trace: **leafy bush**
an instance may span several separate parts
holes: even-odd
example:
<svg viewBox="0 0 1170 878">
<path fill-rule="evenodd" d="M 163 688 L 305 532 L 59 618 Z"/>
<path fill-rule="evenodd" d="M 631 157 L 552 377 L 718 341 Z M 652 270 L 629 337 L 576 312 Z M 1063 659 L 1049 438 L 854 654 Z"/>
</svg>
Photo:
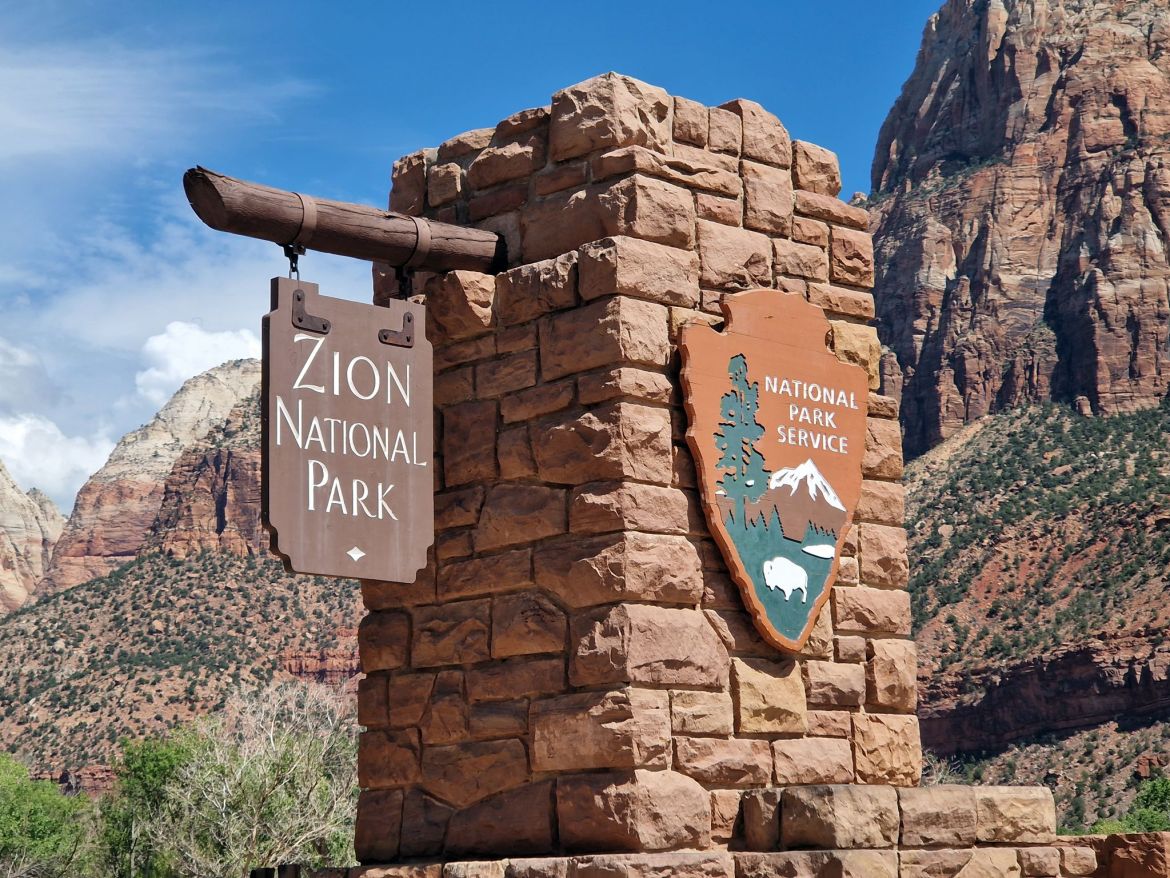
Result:
<svg viewBox="0 0 1170 878">
<path fill-rule="evenodd" d="M 31 780 L 26 768 L 9 755 L 0 753 L 0 878 L 61 878 L 82 872 L 88 862 L 89 802 L 81 797 L 66 797 L 52 782 Z"/>
</svg>

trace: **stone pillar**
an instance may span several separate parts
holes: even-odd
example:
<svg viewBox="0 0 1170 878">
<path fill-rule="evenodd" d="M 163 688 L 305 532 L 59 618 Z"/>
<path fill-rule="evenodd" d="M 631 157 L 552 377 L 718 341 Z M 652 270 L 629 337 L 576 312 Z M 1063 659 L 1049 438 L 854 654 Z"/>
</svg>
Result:
<svg viewBox="0 0 1170 878">
<path fill-rule="evenodd" d="M 898 842 L 898 787 L 915 787 L 920 775 L 915 653 L 910 624 L 900 438 L 895 400 L 871 394 L 863 489 L 832 596 L 802 654 L 783 654 L 758 637 L 700 512 L 680 393 L 676 340 L 688 320 L 718 322 L 722 298 L 760 287 L 799 293 L 826 310 L 838 358 L 865 368 L 876 391 L 881 348 L 872 321 L 872 250 L 865 211 L 842 202 L 836 157 L 825 149 L 792 139 L 775 115 L 745 99 L 710 108 L 614 73 L 557 92 L 550 106 L 529 110 L 396 162 L 390 206 L 405 213 L 497 230 L 507 238 L 512 268 L 496 277 L 463 271 L 416 278 L 413 291 L 428 306 L 427 332 L 435 347 L 437 541 L 432 563 L 414 584 L 362 583 L 368 615 L 361 625 L 360 785 L 357 849 L 361 861 L 725 849 L 728 845 L 773 851 L 780 843 L 780 788 L 802 789 L 790 807 L 816 811 L 808 800 L 861 802 L 856 795 L 808 793 L 826 784 L 879 795 L 894 824 L 846 846 L 891 848 Z M 805 822 L 789 829 L 791 846 L 819 846 Z M 391 275 L 376 271 L 377 297 L 397 295 Z"/>
</svg>

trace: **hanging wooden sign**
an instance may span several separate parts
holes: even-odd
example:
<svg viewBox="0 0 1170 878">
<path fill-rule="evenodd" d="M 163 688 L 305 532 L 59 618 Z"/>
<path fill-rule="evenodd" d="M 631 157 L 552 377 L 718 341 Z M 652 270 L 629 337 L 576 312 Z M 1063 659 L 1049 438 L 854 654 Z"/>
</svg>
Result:
<svg viewBox="0 0 1170 878">
<path fill-rule="evenodd" d="M 822 310 L 799 295 L 761 289 L 728 297 L 723 306 L 726 324 L 722 332 L 700 322 L 686 325 L 681 338 L 682 374 L 689 425 L 687 439 L 696 463 L 706 519 L 759 630 L 773 646 L 798 652 L 806 642 L 836 576 L 844 537 L 860 494 L 865 439 L 868 380 L 864 369 L 840 362 L 826 347 L 830 326 Z"/>
<path fill-rule="evenodd" d="M 263 522 L 271 534 L 272 547 L 292 572 L 412 583 L 434 539 L 433 480 L 432 347 L 423 333 L 424 307 L 399 300 L 382 307 L 318 295 L 318 284 L 277 277 L 272 282 L 272 310 L 263 319 Z"/>
</svg>

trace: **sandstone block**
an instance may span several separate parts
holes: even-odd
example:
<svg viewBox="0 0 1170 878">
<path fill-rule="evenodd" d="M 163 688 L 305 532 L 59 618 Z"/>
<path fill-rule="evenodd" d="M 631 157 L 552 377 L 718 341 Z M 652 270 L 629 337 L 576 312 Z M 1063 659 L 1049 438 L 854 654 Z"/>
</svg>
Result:
<svg viewBox="0 0 1170 878">
<path fill-rule="evenodd" d="M 822 738 L 826 737 L 837 738 L 850 738 L 852 731 L 852 714 L 847 711 L 819 710 L 810 710 L 808 714 L 808 734 L 812 737 Z"/>
<path fill-rule="evenodd" d="M 788 171 L 744 160 L 742 167 L 745 201 L 744 223 L 745 227 L 773 235 L 786 235 L 790 233 L 793 206 L 793 195 L 791 177 Z"/>
<path fill-rule="evenodd" d="M 798 786 L 786 788 L 782 796 L 781 813 L 781 841 L 784 847 L 847 848 L 890 848 L 898 842 L 899 820 L 897 792 L 888 786 L 826 785 L 822 786 Z"/>
<path fill-rule="evenodd" d="M 442 871 L 443 878 L 506 878 L 506 861 L 498 860 L 481 860 L 479 861 L 457 862 L 450 862 L 443 865 Z"/>
<path fill-rule="evenodd" d="M 474 396 L 474 370 L 471 366 L 465 368 L 448 371 L 435 376 L 434 383 L 434 403 L 436 407 L 444 407 L 471 400 Z"/>
<path fill-rule="evenodd" d="M 841 738 L 810 738 L 779 739 L 772 743 L 775 778 L 775 782 L 781 786 L 812 784 L 848 784 L 854 781 L 853 755 L 849 741 Z"/>
<path fill-rule="evenodd" d="M 354 841 L 355 853 L 360 862 L 381 862 L 392 861 L 398 857 L 402 818 L 403 794 L 401 790 L 363 790 L 359 795 Z"/>
<path fill-rule="evenodd" d="M 520 352 L 475 366 L 475 377 L 479 398 L 494 398 L 532 387 L 536 382 L 536 354 L 534 350 Z"/>
<path fill-rule="evenodd" d="M 874 418 L 867 418 L 866 447 L 862 465 L 865 478 L 884 479 L 897 479 L 901 477 L 903 469 L 901 430 L 897 421 Z"/>
<path fill-rule="evenodd" d="M 901 878 L 949 878 L 953 876 L 965 878 L 999 878 L 1004 875 L 1016 878 L 1021 874 L 1014 850 L 935 849 L 931 850 L 902 850 L 901 855 Z"/>
<path fill-rule="evenodd" d="M 390 677 L 388 687 L 388 704 L 390 725 L 395 728 L 403 728 L 418 725 L 427 707 L 436 676 L 436 672 L 420 672 L 394 675 Z"/>
<path fill-rule="evenodd" d="M 406 792 L 402 810 L 402 840 L 400 846 L 400 853 L 403 858 L 412 857 L 437 856 L 441 854 L 449 822 L 454 809 L 440 802 L 417 789 L 412 789 Z"/>
<path fill-rule="evenodd" d="M 610 768 L 669 767 L 671 738 L 669 697 L 666 692 L 626 688 L 609 692 L 586 692 L 533 702 L 531 707 L 532 745 L 532 766 L 534 771 L 565 771 Z"/>
<path fill-rule="evenodd" d="M 794 661 L 775 662 L 758 659 L 737 659 L 732 662 L 732 686 L 737 715 L 737 730 L 741 733 L 804 733 L 807 729 L 807 703 L 799 666 Z"/>
<path fill-rule="evenodd" d="M 650 533 L 684 535 L 698 525 L 697 513 L 688 494 L 676 488 L 627 482 L 600 482 L 587 485 L 573 492 L 570 501 L 570 527 L 574 534 L 601 533 L 620 530 L 636 530 Z"/>
<path fill-rule="evenodd" d="M 798 140 L 792 142 L 793 154 L 792 175 L 797 188 L 832 197 L 837 196 L 841 189 L 841 182 L 838 159 L 835 153 L 811 143 Z"/>
<path fill-rule="evenodd" d="M 842 557 L 839 564 L 836 582 L 845 585 L 856 585 L 860 583 L 859 572 L 859 564 L 856 557 Z"/>
<path fill-rule="evenodd" d="M 704 588 L 697 549 L 684 537 L 624 532 L 585 539 L 575 537 L 541 546 L 535 554 L 535 574 L 537 585 L 554 594 L 571 607 L 579 608 L 628 599 L 693 605 L 699 601 Z"/>
<path fill-rule="evenodd" d="M 496 473 L 496 405 L 492 402 L 471 402 L 449 407 L 443 414 L 443 474 L 448 488 L 476 481 L 496 478 Z"/>
<path fill-rule="evenodd" d="M 466 740 L 468 736 L 468 706 L 463 684 L 463 674 L 457 670 L 437 673 L 425 713 L 419 725 L 423 745 L 455 743 Z"/>
<path fill-rule="evenodd" d="M 492 327 L 496 280 L 493 275 L 463 270 L 456 270 L 444 274 L 432 275 L 424 287 L 428 318 L 439 330 L 441 340 L 461 340 L 488 333 Z"/>
<path fill-rule="evenodd" d="M 483 487 L 473 487 L 437 493 L 435 497 L 435 525 L 437 530 L 473 525 L 477 522 L 484 497 Z"/>
<path fill-rule="evenodd" d="M 697 224 L 701 269 L 700 282 L 704 288 L 738 290 L 770 286 L 772 277 L 772 249 L 770 240 L 763 234 L 701 219 Z"/>
<path fill-rule="evenodd" d="M 1096 853 L 1091 847 L 1077 846 L 1061 847 L 1061 865 L 1064 874 L 1070 876 L 1088 876 L 1093 875 L 1097 868 L 1097 858 Z"/>
<path fill-rule="evenodd" d="M 533 478 L 536 474 L 536 466 L 527 426 L 523 426 L 500 430 L 497 439 L 497 462 L 501 479 L 514 480 Z"/>
<path fill-rule="evenodd" d="M 868 214 L 865 209 L 850 205 L 834 197 L 797 189 L 795 193 L 795 207 L 798 214 L 836 225 L 865 231 L 868 224 Z"/>
<path fill-rule="evenodd" d="M 399 159 L 394 163 L 392 173 L 392 186 L 389 205 L 391 210 L 415 216 L 421 215 L 425 207 L 427 184 L 427 167 L 435 161 L 436 151 L 432 149 L 412 153 Z"/>
<path fill-rule="evenodd" d="M 977 839 L 981 842 L 1040 844 L 1049 844 L 1054 841 L 1056 824 L 1054 800 L 1050 790 L 1043 787 L 1025 787 L 990 786 L 975 788 L 977 816 Z"/>
<path fill-rule="evenodd" d="M 571 377 L 540 385 L 507 396 L 500 400 L 500 410 L 501 418 L 505 424 L 530 421 L 544 415 L 563 410 L 573 404 L 575 380 Z"/>
<path fill-rule="evenodd" d="M 736 156 L 740 155 L 743 138 L 743 123 L 739 115 L 729 110 L 721 108 L 710 108 L 708 115 L 708 148 L 713 151 Z"/>
<path fill-rule="evenodd" d="M 638 174 L 619 181 L 599 191 L 596 197 L 604 232 L 600 237 L 613 236 L 628 236 L 688 250 L 694 246 L 695 209 L 693 197 L 688 190 L 642 174 Z"/>
<path fill-rule="evenodd" d="M 727 197 L 705 192 L 696 192 L 695 197 L 696 218 L 702 220 L 706 220 L 730 226 L 741 226 L 743 218 L 743 202 L 741 197 Z"/>
<path fill-rule="evenodd" d="M 499 141 L 543 127 L 547 124 L 550 114 L 550 109 L 547 105 L 519 111 L 499 122 L 494 129 L 494 138 Z"/>
<path fill-rule="evenodd" d="M 476 596 L 521 589 L 532 585 L 531 566 L 531 550 L 521 549 L 493 555 L 446 563 L 439 573 L 439 594 L 445 599 Z M 505 486 L 495 486 L 494 492 Z"/>
<path fill-rule="evenodd" d="M 738 174 L 708 161 L 709 153 L 696 149 L 669 156 L 640 147 L 624 147 L 609 151 L 593 159 L 591 163 L 593 181 L 601 181 L 611 177 L 634 173 L 656 178 L 690 190 L 705 190 L 732 197 L 738 196 L 742 188 Z"/>
<path fill-rule="evenodd" d="M 669 878 L 732 878 L 735 869 L 730 855 L 720 851 L 704 852 L 676 851 L 667 853 L 631 855 L 602 855 L 572 858 L 571 878 Z M 517 876 L 517 878 L 538 878 L 535 873 L 531 876 Z M 540 873 L 539 878 L 546 878 L 546 873 Z"/>
<path fill-rule="evenodd" d="M 1043 876 L 1043 878 L 1049 878 L 1060 875 L 1061 858 L 1059 849 L 1054 847 L 1025 847 L 1018 850 L 1018 859 L 1022 876 Z"/>
<path fill-rule="evenodd" d="M 524 698 L 512 701 L 484 702 L 472 705 L 469 713 L 468 734 L 472 740 L 483 740 L 503 738 L 524 738 L 528 732 L 528 721 L 529 703 Z"/>
<path fill-rule="evenodd" d="M 875 390 L 879 387 L 880 379 L 878 368 L 881 355 L 881 349 L 875 327 L 836 320 L 829 320 L 833 335 L 832 350 L 842 362 L 850 363 L 864 368 L 869 376 L 870 389 Z"/>
<path fill-rule="evenodd" d="M 478 193 L 468 201 L 468 217 L 474 223 L 490 220 L 477 227 L 490 229 L 504 236 L 508 250 L 514 257 L 519 254 L 519 232 L 518 209 L 526 204 L 528 197 L 528 187 L 525 180 L 513 185 L 494 188 L 485 193 Z"/>
<path fill-rule="evenodd" d="M 413 611 L 414 627 L 412 656 L 414 666 L 419 668 L 439 665 L 472 663 L 489 658 L 490 616 L 490 600 L 472 600 L 436 606 L 418 608 Z"/>
<path fill-rule="evenodd" d="M 533 542 L 564 532 L 567 526 L 566 490 L 536 485 L 497 484 L 489 490 L 474 538 L 476 552 L 483 552 L 527 542 Z M 440 592 L 444 586 L 444 576 L 440 573 Z M 508 586 L 502 581 L 497 580 L 497 588 Z M 516 585 L 529 578 L 526 573 Z"/>
<path fill-rule="evenodd" d="M 898 791 L 902 817 L 901 843 L 906 846 L 949 846 L 962 847 L 974 845 L 976 840 L 976 815 L 974 791 L 972 787 L 953 785 L 942 785 L 920 788 L 903 788 Z"/>
<path fill-rule="evenodd" d="M 863 850 L 840 850 L 836 851 L 807 851 L 776 853 L 736 853 L 735 858 L 738 878 L 774 878 L 781 876 L 796 878 L 898 878 L 898 854 L 893 851 Z"/>
<path fill-rule="evenodd" d="M 753 739 L 728 739 L 708 737 L 674 737 L 675 753 L 674 768 L 707 785 L 728 787 L 733 786 L 756 786 L 770 782 L 772 775 L 772 755 L 768 741 Z"/>
<path fill-rule="evenodd" d="M 494 132 L 493 128 L 482 128 L 465 132 L 455 136 L 439 145 L 437 152 L 437 162 L 449 162 L 477 152 L 487 147 L 491 142 Z"/>
<path fill-rule="evenodd" d="M 870 393 L 868 401 L 868 416 L 872 418 L 897 419 L 899 415 L 899 407 L 898 400 L 892 397 Z"/>
<path fill-rule="evenodd" d="M 458 199 L 462 191 L 462 168 L 454 162 L 434 166 L 430 171 L 427 178 L 427 200 L 431 206 L 436 207 L 452 202 Z"/>
<path fill-rule="evenodd" d="M 563 658 L 558 656 L 553 658 L 528 659 L 519 658 L 481 666 L 467 672 L 468 698 L 474 702 L 508 700 L 517 698 L 546 695 L 564 690 L 565 671 Z"/>
<path fill-rule="evenodd" d="M 833 281 L 859 287 L 872 288 L 874 280 L 874 262 L 872 238 L 867 231 L 833 227 L 831 235 L 830 258 L 830 276 Z"/>
<path fill-rule="evenodd" d="M 532 426 L 533 450 L 540 479 L 547 482 L 572 485 L 601 480 L 630 478 L 665 485 L 670 483 L 672 473 L 670 420 L 668 410 L 627 402 L 614 402 L 583 412 L 575 412 Z"/>
<path fill-rule="evenodd" d="M 665 152 L 669 149 L 672 133 L 672 99 L 664 90 L 616 73 L 607 73 L 555 93 L 552 100 L 549 135 L 551 159 L 561 161 L 607 147 L 639 145 Z"/>
<path fill-rule="evenodd" d="M 817 246 L 800 243 L 786 239 L 777 239 L 773 241 L 775 257 L 775 274 L 815 280 L 828 280 L 828 258 L 825 250 Z"/>
<path fill-rule="evenodd" d="M 779 845 L 780 831 L 779 818 L 782 789 L 767 788 L 747 791 L 743 794 L 742 805 L 744 839 L 746 848 L 755 851 L 775 851 Z"/>
<path fill-rule="evenodd" d="M 416 782 L 419 777 L 419 765 L 420 747 L 418 732 L 414 730 L 370 730 L 359 735 L 358 762 L 358 784 L 364 789 L 380 789 L 400 787 Z"/>
<path fill-rule="evenodd" d="M 674 97 L 673 136 L 676 141 L 682 141 L 700 147 L 706 146 L 708 137 L 708 112 L 705 106 L 697 102 L 681 97 Z"/>
<path fill-rule="evenodd" d="M 859 526 L 859 555 L 861 580 L 868 585 L 893 588 L 904 588 L 908 582 L 909 574 L 906 530 L 900 525 L 892 526 L 864 523 Z"/>
<path fill-rule="evenodd" d="M 360 725 L 366 728 L 379 728 L 389 725 L 388 679 L 383 673 L 370 676 L 365 676 L 358 681 L 357 698 L 357 718 Z"/>
<path fill-rule="evenodd" d="M 888 784 L 894 786 L 915 786 L 920 780 L 922 755 L 917 717 L 912 715 L 866 714 L 854 716 L 854 764 L 858 782 L 868 784 Z"/>
<path fill-rule="evenodd" d="M 410 641 L 410 622 L 407 613 L 375 612 L 365 615 L 359 626 L 358 639 L 359 653 L 362 669 L 365 673 L 400 668 L 406 663 Z"/>
<path fill-rule="evenodd" d="M 834 652 L 837 662 L 863 662 L 868 658 L 866 638 L 855 635 L 843 635 L 834 638 Z"/>
<path fill-rule="evenodd" d="M 847 289 L 823 283 L 809 282 L 808 287 L 808 298 L 810 302 L 822 308 L 831 316 L 841 316 L 863 321 L 872 321 L 875 315 L 875 302 L 871 293 Z"/>
<path fill-rule="evenodd" d="M 668 377 L 659 372 L 633 367 L 620 367 L 615 369 L 583 375 L 577 381 L 579 402 L 584 406 L 619 398 L 650 402 L 669 402 L 674 398 L 675 389 Z M 674 325 L 674 312 L 679 309 L 671 308 L 671 325 Z"/>
<path fill-rule="evenodd" d="M 443 868 L 441 864 L 419 864 L 406 866 L 377 866 L 353 868 L 350 872 L 350 878 L 441 878 Z"/>
<path fill-rule="evenodd" d="M 620 604 L 585 613 L 572 619 L 571 627 L 570 682 L 578 686 L 631 682 L 686 687 L 720 688 L 727 684 L 728 660 L 726 651 L 700 612 L 689 609 L 676 609 L 640 604 Z"/>
<path fill-rule="evenodd" d="M 821 707 L 841 707 L 860 706 L 864 700 L 866 687 L 865 670 L 861 665 L 828 661 L 806 661 L 802 663 L 807 700 L 810 705 Z"/>
<path fill-rule="evenodd" d="M 695 307 L 699 301 L 699 268 L 697 255 L 692 251 L 683 251 L 676 248 L 628 237 L 617 237 L 586 244 L 579 252 L 580 294 L 586 300 L 612 295 L 629 296 L 670 305 Z"/>
<path fill-rule="evenodd" d="M 740 117 L 742 124 L 742 153 L 745 158 L 788 169 L 791 164 L 792 156 L 791 140 L 787 131 L 778 118 L 755 102 L 738 99 L 720 106 Z"/>
<path fill-rule="evenodd" d="M 915 643 L 909 640 L 875 640 L 869 642 L 869 655 L 866 667 L 867 683 L 866 703 L 874 707 L 908 711 L 915 710 L 917 703 L 917 656 Z"/>
<path fill-rule="evenodd" d="M 577 188 L 584 184 L 588 177 L 588 162 L 579 162 L 550 166 L 532 178 L 532 190 L 535 195 L 542 196 L 572 188 Z"/>
<path fill-rule="evenodd" d="M 491 641 L 492 657 L 497 658 L 561 651 L 564 647 L 567 623 L 564 613 L 548 598 L 536 591 L 496 597 L 492 606 L 492 636 Z"/>
<path fill-rule="evenodd" d="M 553 258 L 520 266 L 496 276 L 496 302 L 500 321 L 505 327 L 527 322 L 550 312 L 568 308 L 575 304 L 577 293 L 577 253 L 571 252 Z"/>
<path fill-rule="evenodd" d="M 485 856 L 545 854 L 553 850 L 553 781 L 543 781 L 528 784 L 481 801 L 456 813 L 451 819 L 444 852 L 448 856 L 480 855 Z"/>
<path fill-rule="evenodd" d="M 496 354 L 495 335 L 490 334 L 444 345 L 436 345 L 434 352 L 434 367 L 437 372 L 475 361 L 488 358 Z"/>
<path fill-rule="evenodd" d="M 611 183 L 560 190 L 541 200 L 529 202 L 521 213 L 520 222 L 522 244 L 516 256 L 530 262 L 545 260 L 575 251 L 582 244 L 616 234 L 608 208 L 603 208 L 599 197 Z"/>
<path fill-rule="evenodd" d="M 541 362 L 543 378 L 549 380 L 598 367 L 626 364 L 662 367 L 667 364 L 670 355 L 669 328 L 669 311 L 664 305 L 621 296 L 600 300 L 588 306 L 544 320 L 540 326 Z"/>
<path fill-rule="evenodd" d="M 528 778 L 528 760 L 524 745 L 520 740 L 474 742 L 425 748 L 422 758 L 422 785 L 425 790 L 438 798 L 462 809 L 489 796 L 523 784 Z"/>
<path fill-rule="evenodd" d="M 899 482 L 885 482 L 873 480 L 864 480 L 859 501 L 856 508 L 855 519 L 864 522 L 901 526 L 905 519 L 905 488 Z"/>
<path fill-rule="evenodd" d="M 674 690 L 670 692 L 671 708 L 671 729 L 675 734 L 730 736 L 734 730 L 734 709 L 730 695 L 722 692 L 710 692 L 698 690 Z"/>
<path fill-rule="evenodd" d="M 729 652 L 741 657 L 746 656 L 773 658 L 776 654 L 776 649 L 761 638 L 750 618 L 743 610 L 736 586 L 720 574 L 706 573 L 705 578 L 704 607 L 716 603 L 725 605 L 724 609 L 704 609 L 708 620 Z M 712 587 L 713 583 L 719 583 L 720 594 L 725 593 L 726 597 L 713 601 L 714 592 Z"/>
<path fill-rule="evenodd" d="M 843 632 L 856 632 L 864 634 L 885 633 L 909 637 L 911 632 L 910 602 L 908 593 L 901 591 L 892 591 L 867 588 L 834 586 L 832 594 L 834 628 Z"/>
<path fill-rule="evenodd" d="M 711 802 L 712 824 L 711 836 L 713 841 L 726 844 L 739 833 L 740 800 L 744 790 L 734 789 L 711 790 Z M 725 875 L 730 873 L 719 873 Z"/>
<path fill-rule="evenodd" d="M 472 162 L 468 169 L 468 182 L 474 189 L 484 189 L 508 181 L 528 177 L 545 164 L 546 155 L 543 133 L 536 132 L 498 145 L 485 148 Z"/>
<path fill-rule="evenodd" d="M 672 771 L 635 770 L 631 772 L 561 777 L 558 781 L 556 797 L 560 839 L 565 848 L 575 851 L 650 851 L 683 848 L 703 848 L 709 845 L 711 818 L 709 795 L 695 780 Z"/>
</svg>

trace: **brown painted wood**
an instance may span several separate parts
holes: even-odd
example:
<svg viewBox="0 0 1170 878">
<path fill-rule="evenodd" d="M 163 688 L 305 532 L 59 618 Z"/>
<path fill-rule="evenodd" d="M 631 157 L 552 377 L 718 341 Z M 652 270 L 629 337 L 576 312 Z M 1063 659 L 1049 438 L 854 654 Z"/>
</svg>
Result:
<svg viewBox="0 0 1170 878">
<path fill-rule="evenodd" d="M 860 495 L 866 432 L 868 377 L 862 368 L 840 362 L 826 346 L 830 326 L 821 309 L 797 295 L 761 289 L 724 298 L 722 306 L 727 323 L 721 332 L 701 321 L 685 325 L 680 343 L 688 444 L 694 457 L 707 522 L 760 633 L 769 643 L 783 650 L 800 651 L 809 637 L 836 578 L 845 537 Z M 727 463 L 728 456 L 744 462 L 751 449 L 758 454 L 754 467 Z M 742 361 L 742 370 L 733 375 L 733 364 Z"/>
<path fill-rule="evenodd" d="M 301 231 L 306 212 L 298 194 L 229 177 L 198 166 L 184 173 L 184 189 L 193 210 L 205 224 L 217 230 L 258 238 L 283 245 L 293 242 Z M 418 227 L 411 217 L 369 206 L 312 197 L 317 207 L 315 228 L 306 249 L 399 266 L 405 265 L 414 256 L 419 240 Z M 506 251 L 502 237 L 494 232 L 424 220 L 430 227 L 430 245 L 426 257 L 411 266 L 421 270 L 440 272 L 461 269 L 495 273 L 506 267 Z"/>
<path fill-rule="evenodd" d="M 397 299 L 382 307 L 319 295 L 317 284 L 286 278 L 272 280 L 272 311 L 263 318 L 262 423 L 263 444 L 262 515 L 272 539 L 272 549 L 292 572 L 410 583 L 427 563 L 427 549 L 434 541 L 433 390 L 433 351 L 424 331 L 425 307 Z"/>
</svg>

